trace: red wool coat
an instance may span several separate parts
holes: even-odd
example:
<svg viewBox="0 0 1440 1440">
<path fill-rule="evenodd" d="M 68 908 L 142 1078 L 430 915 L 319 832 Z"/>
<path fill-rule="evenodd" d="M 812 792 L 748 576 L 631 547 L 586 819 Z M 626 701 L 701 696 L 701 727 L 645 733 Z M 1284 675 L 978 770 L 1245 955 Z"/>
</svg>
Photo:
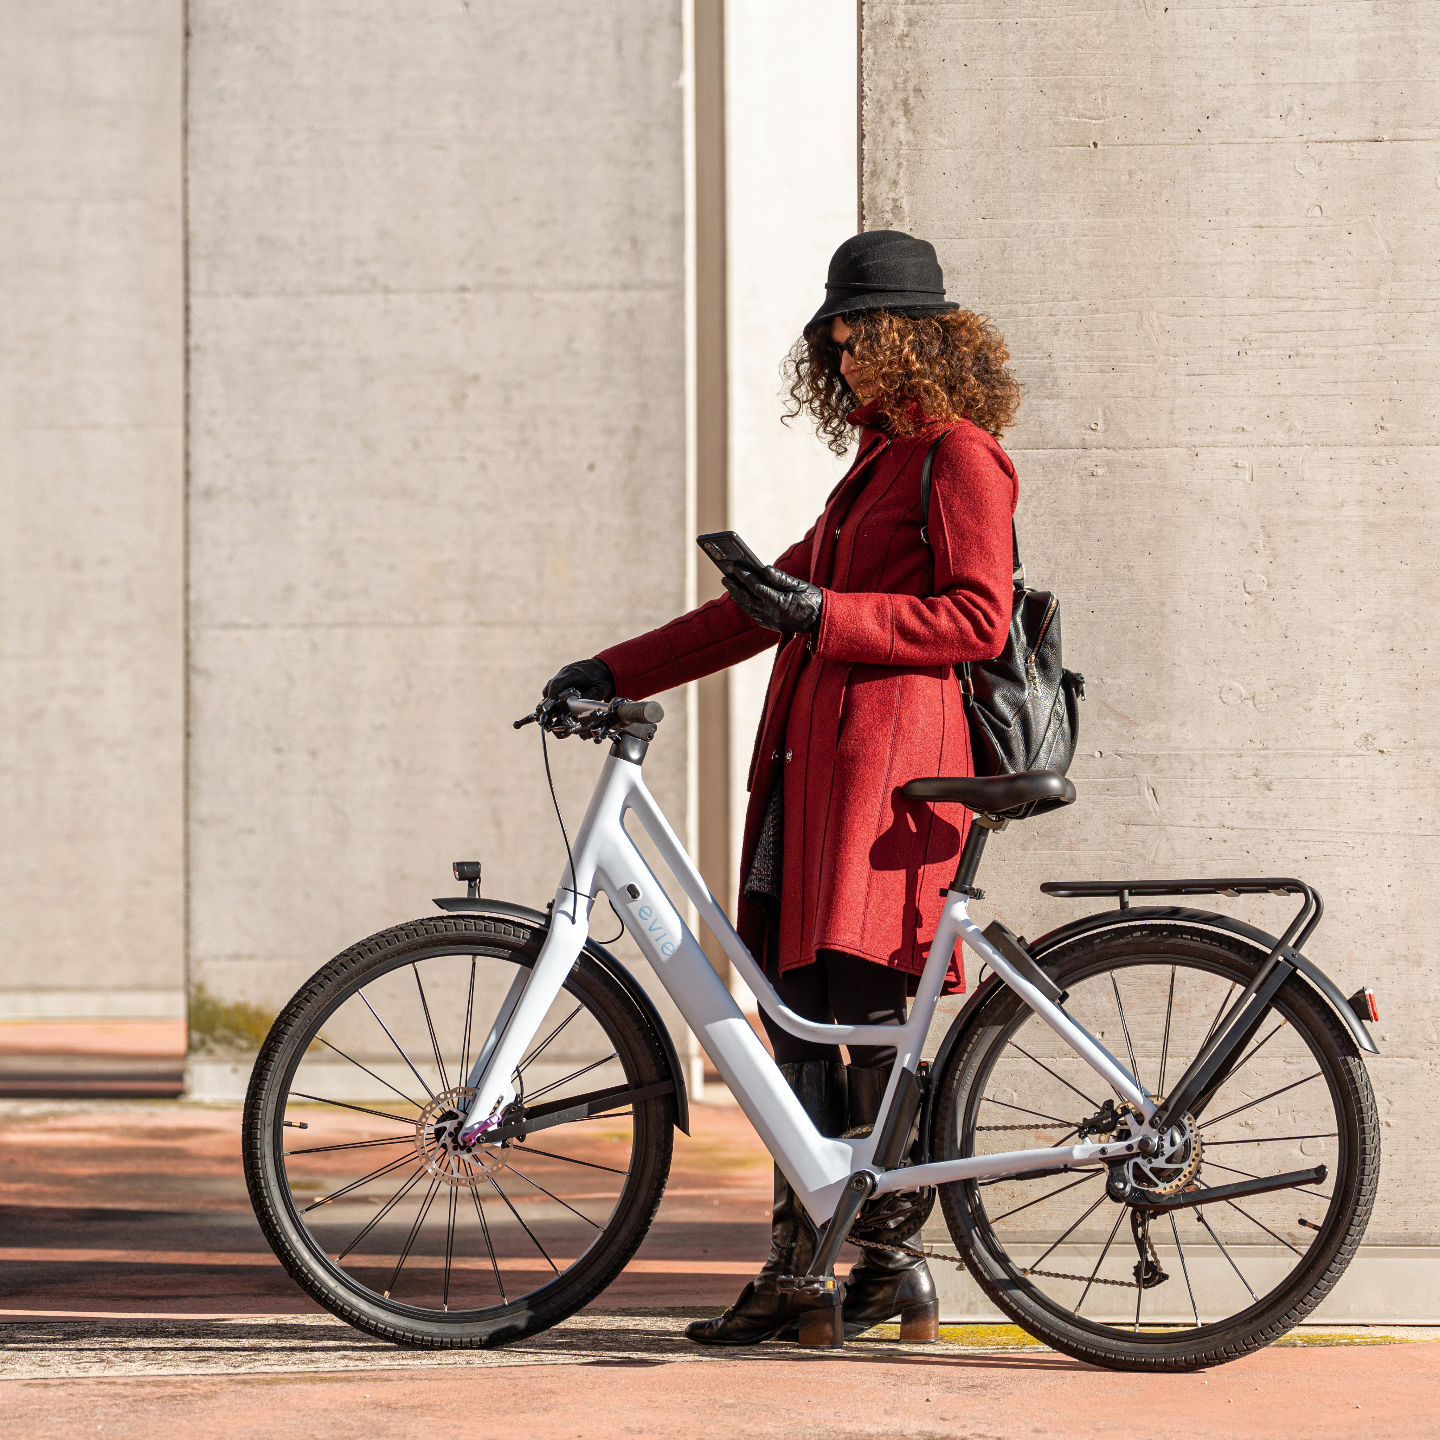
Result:
<svg viewBox="0 0 1440 1440">
<path fill-rule="evenodd" d="M 1011 522 L 1019 495 L 1015 466 L 992 436 L 971 422 L 927 421 L 915 437 L 894 439 L 874 403 L 851 410 L 848 420 L 861 428 L 857 458 L 806 535 L 777 558 L 776 567 L 825 589 L 818 631 L 786 638 L 752 621 L 726 593 L 655 629 L 598 652 L 614 673 L 617 695 L 640 700 L 734 664 L 779 642 L 750 765 L 736 920 L 738 934 L 759 959 L 766 912 L 742 891 L 773 780 L 783 776 L 783 847 L 778 959 L 782 971 L 812 963 L 819 948 L 839 949 L 918 976 L 972 815 L 961 804 L 905 800 L 898 788 L 913 778 L 973 774 L 968 723 L 955 663 L 997 657 L 1006 646 L 1013 605 Z M 946 434 L 934 460 L 928 546 L 921 535 L 920 484 L 924 455 L 940 433 Z M 958 948 L 945 989 L 965 988 Z"/>
</svg>

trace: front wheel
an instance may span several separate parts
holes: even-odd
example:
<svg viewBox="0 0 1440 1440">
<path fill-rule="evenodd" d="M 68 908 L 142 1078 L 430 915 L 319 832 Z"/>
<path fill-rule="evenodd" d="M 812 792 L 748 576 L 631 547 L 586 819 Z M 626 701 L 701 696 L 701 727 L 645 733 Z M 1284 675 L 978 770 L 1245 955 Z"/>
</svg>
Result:
<svg viewBox="0 0 1440 1440">
<path fill-rule="evenodd" d="M 245 1171 L 254 1211 L 274 1251 L 294 1279 L 323 1306 L 355 1326 L 394 1342 L 427 1347 L 478 1347 L 505 1343 L 548 1328 L 588 1303 L 615 1278 L 644 1238 L 663 1193 L 672 1151 L 676 1096 L 661 1039 L 624 989 L 595 961 L 582 953 L 516 1072 L 518 1097 L 497 1142 L 461 1147 L 458 1130 L 472 1094 L 467 1082 L 503 1005 L 528 975 L 544 938 L 542 925 L 479 914 L 426 918 L 373 935 L 328 962 L 291 1000 L 260 1050 L 249 1087 L 242 1130 Z"/>
<path fill-rule="evenodd" d="M 1141 1175 L 1147 1193 L 1191 1197 L 1237 1181 L 1325 1169 L 1323 1181 L 1172 1210 L 1111 1199 L 1103 1167 L 939 1186 L 947 1228 L 970 1271 L 993 1302 L 1031 1334 L 1072 1357 L 1116 1369 L 1182 1372 L 1235 1359 L 1269 1343 L 1306 1317 L 1336 1283 L 1360 1243 L 1377 1189 L 1380 1141 L 1374 1096 L 1354 1042 L 1322 1001 L 1298 975 L 1286 981 L 1239 1060 L 1199 1115 L 1185 1117 L 1186 1145 L 1169 1166 L 1152 1166 Z M 1235 938 L 1196 927 L 1141 925 L 1076 939 L 1047 957 L 1047 969 L 1069 994 L 1065 1010 L 1129 1067 L 1153 1096 L 1178 1080 L 1265 958 L 1264 952 Z M 1104 1134 L 1124 1112 L 1105 1084 L 1014 992 L 1001 991 L 983 1011 L 937 1077 L 932 1159 L 1075 1144 L 1078 1136 Z"/>
</svg>

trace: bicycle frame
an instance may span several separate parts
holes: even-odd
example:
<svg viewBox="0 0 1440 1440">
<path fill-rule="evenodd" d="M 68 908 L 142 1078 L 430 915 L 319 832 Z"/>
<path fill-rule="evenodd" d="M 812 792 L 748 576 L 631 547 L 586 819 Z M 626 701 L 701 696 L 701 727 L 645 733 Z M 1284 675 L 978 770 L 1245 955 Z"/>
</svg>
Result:
<svg viewBox="0 0 1440 1440">
<path fill-rule="evenodd" d="M 694 865 L 645 784 L 641 763 L 610 750 L 572 848 L 574 876 L 568 863 L 551 905 L 549 929 L 533 968 L 516 977 L 466 1083 L 475 1090 L 462 1137 L 466 1144 L 481 1143 L 516 1095 L 511 1079 L 588 939 L 590 909 L 603 890 L 802 1203 L 817 1223 L 832 1218 L 848 1181 L 860 1171 L 875 1177 L 874 1193 L 1100 1164 L 1138 1152 L 1136 1137 L 886 1168 L 875 1157 L 903 1072 L 915 1072 L 956 943 L 966 944 L 1148 1123 L 1157 1111 L 1152 1098 L 1106 1047 L 1026 979 L 968 916 L 968 896 L 950 889 L 908 1019 L 901 1025 L 841 1025 L 810 1020 L 786 1008 Z M 669 870 L 770 1017 L 791 1035 L 817 1042 L 895 1046 L 896 1053 L 876 1124 L 864 1138 L 830 1138 L 819 1133 L 624 825 L 625 813 L 633 813 Z"/>
</svg>

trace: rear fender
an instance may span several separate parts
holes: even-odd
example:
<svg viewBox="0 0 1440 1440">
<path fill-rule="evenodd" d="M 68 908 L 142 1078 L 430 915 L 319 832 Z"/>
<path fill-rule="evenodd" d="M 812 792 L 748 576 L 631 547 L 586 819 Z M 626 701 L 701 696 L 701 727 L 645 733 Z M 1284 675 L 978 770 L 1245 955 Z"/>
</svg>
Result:
<svg viewBox="0 0 1440 1440">
<path fill-rule="evenodd" d="M 1060 948 L 1077 937 L 1141 922 L 1195 925 L 1227 931 L 1271 952 L 1278 938 L 1246 922 L 1220 913 L 1175 906 L 1130 907 L 1080 917 L 1023 944 L 1040 967 L 1047 971 Z M 925 1160 L 933 1159 L 933 1081 L 942 1074 L 952 1054 L 964 1043 L 986 1008 L 1006 986 L 992 974 L 977 987 L 947 1031 L 929 1071 L 932 1082 L 926 1086 L 919 1131 Z M 1285 958 L 1326 1001 L 1364 1052 L 1375 1054 L 1379 1051 L 1364 1022 L 1357 1016 L 1336 984 L 1309 959 L 1293 949 Z"/>
<path fill-rule="evenodd" d="M 1197 925 L 1228 932 L 1261 947 L 1268 954 L 1278 945 L 1278 938 L 1246 922 L 1224 914 L 1177 906 L 1132 906 L 1077 918 L 1026 943 L 1032 954 L 1043 965 L 1043 957 L 1076 937 L 1141 922 Z M 1284 956 L 1331 1007 L 1362 1051 L 1372 1054 L 1380 1053 L 1366 1025 L 1356 1014 L 1339 988 L 1320 968 L 1298 951 L 1289 949 Z"/>
</svg>

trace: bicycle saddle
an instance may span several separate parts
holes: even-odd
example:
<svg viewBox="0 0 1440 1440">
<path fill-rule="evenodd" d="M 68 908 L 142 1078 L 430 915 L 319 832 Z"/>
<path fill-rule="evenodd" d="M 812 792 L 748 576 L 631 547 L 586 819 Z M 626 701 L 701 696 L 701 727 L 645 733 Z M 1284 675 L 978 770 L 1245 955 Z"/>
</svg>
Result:
<svg viewBox="0 0 1440 1440">
<path fill-rule="evenodd" d="M 1076 796 L 1075 788 L 1068 778 L 1054 771 L 1039 770 L 992 777 L 917 778 L 900 788 L 906 798 L 935 801 L 958 801 L 977 813 L 996 815 L 1036 800 L 1053 799 L 1062 804 L 1072 803 Z"/>
</svg>

